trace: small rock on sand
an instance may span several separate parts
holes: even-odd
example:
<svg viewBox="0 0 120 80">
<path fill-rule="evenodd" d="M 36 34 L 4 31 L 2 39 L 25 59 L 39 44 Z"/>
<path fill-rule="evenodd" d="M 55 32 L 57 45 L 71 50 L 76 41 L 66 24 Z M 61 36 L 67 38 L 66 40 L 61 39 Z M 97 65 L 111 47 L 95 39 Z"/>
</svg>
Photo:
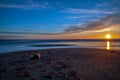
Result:
<svg viewBox="0 0 120 80">
<path fill-rule="evenodd" d="M 41 58 L 41 54 L 39 53 L 36 54 L 31 58 L 32 60 L 39 59 Z"/>
</svg>

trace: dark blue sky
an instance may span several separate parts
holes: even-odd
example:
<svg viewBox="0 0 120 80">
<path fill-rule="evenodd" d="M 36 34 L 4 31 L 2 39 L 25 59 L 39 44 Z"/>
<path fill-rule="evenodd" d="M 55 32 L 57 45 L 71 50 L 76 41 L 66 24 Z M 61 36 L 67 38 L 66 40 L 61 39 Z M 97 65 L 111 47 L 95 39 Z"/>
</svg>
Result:
<svg viewBox="0 0 120 80">
<path fill-rule="evenodd" d="M 119 3 L 118 5 L 119 0 L 0 0 L 0 31 L 3 36 L 3 34 L 5 35 L 5 32 L 11 32 L 11 34 L 13 34 L 12 32 L 18 32 L 22 33 L 26 32 L 31 34 L 38 33 L 57 33 L 64 32 L 65 29 L 70 27 L 73 26 L 78 26 L 83 27 L 87 24 L 92 21 L 96 21 L 108 15 L 116 13 L 118 10 L 119 12 Z M 4 33 L 2 33 L 3 31 Z M 14 35 L 16 35 L 15 33 Z"/>
</svg>

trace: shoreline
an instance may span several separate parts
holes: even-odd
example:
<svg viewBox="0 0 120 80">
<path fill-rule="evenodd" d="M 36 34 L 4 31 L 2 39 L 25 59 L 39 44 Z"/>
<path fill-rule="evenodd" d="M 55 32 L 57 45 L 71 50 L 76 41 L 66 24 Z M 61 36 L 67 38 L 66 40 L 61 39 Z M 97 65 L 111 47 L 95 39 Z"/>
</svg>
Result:
<svg viewBox="0 0 120 80">
<path fill-rule="evenodd" d="M 84 49 L 89 49 L 92 50 L 90 49 L 95 50 L 99 50 L 111 52 L 120 52 L 120 50 L 116 49 L 111 49 L 109 50 L 101 48 L 93 48 L 95 47 L 91 48 L 87 48 L 89 47 L 83 48 L 78 47 L 70 48 L 72 47 L 68 48 L 70 47 L 65 47 L 63 48 L 55 48 L 41 49 L 37 49 L 25 50 L 21 50 L 8 52 L 4 52 L 0 53 L 0 55 L 13 54 L 19 53 L 32 52 L 36 52 L 43 51 L 56 50 L 69 49 L 81 49 L 79 50 L 83 49 L 86 50 Z M 30 44 L 30 46 L 31 46 L 31 45 Z M 33 45 L 32 44 L 32 46 L 33 46 Z M 35 46 L 36 48 L 36 45 Z M 68 44 L 68 46 L 69 46 L 69 45 Z"/>
<path fill-rule="evenodd" d="M 119 67 L 120 69 L 120 62 L 119 64 L 120 58 L 120 51 L 112 50 L 108 51 L 108 50 L 101 49 L 87 48 L 57 48 L 59 49 L 54 49 L 36 50 L 29 50 L 13 52 L 2 54 L 0 54 L 0 65 L 1 63 L 0 70 L 0 78 L 4 80 L 19 80 L 23 79 L 32 80 L 47 80 L 51 79 L 58 80 L 119 80 L 120 78 L 120 72 Z M 39 54 L 41 55 L 40 59 L 33 60 L 31 59 L 35 54 Z"/>
</svg>

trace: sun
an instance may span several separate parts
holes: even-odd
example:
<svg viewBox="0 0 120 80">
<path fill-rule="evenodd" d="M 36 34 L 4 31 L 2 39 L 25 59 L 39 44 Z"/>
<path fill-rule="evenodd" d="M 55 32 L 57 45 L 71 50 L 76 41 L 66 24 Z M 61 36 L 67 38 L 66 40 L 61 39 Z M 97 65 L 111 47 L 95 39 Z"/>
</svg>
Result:
<svg viewBox="0 0 120 80">
<path fill-rule="evenodd" d="M 111 35 L 110 34 L 106 34 L 106 38 L 109 39 L 111 38 Z"/>
</svg>

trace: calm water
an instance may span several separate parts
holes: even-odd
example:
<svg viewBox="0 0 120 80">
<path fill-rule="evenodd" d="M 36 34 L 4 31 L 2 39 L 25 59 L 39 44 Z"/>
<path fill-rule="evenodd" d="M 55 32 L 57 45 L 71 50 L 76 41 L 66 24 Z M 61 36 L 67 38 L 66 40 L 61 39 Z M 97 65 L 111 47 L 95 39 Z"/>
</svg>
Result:
<svg viewBox="0 0 120 80">
<path fill-rule="evenodd" d="M 120 40 L 113 40 L 109 41 L 101 40 L 0 40 L 0 53 L 11 52 L 17 51 L 30 50 L 46 49 L 57 48 L 97 48 L 111 50 L 120 50 Z M 53 45 L 49 46 L 28 46 L 31 45 L 42 45 L 40 44 L 44 45 L 45 44 L 67 44 L 71 46 L 67 46 L 65 45 L 61 46 L 57 45 L 58 46 Z"/>
</svg>

